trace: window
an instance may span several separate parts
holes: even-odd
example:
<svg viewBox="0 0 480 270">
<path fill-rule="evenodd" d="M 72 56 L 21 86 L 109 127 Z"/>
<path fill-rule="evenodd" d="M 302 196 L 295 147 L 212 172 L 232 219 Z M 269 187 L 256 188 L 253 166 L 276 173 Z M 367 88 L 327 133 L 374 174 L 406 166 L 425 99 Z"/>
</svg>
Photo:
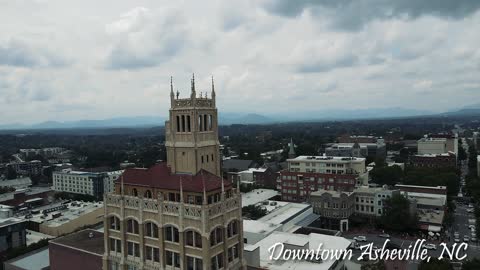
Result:
<svg viewBox="0 0 480 270">
<path fill-rule="evenodd" d="M 176 118 L 177 128 L 177 132 L 180 132 L 180 116 L 177 115 Z"/>
<path fill-rule="evenodd" d="M 179 253 L 174 252 L 172 251 L 166 250 L 166 265 L 171 266 L 173 266 L 179 268 L 180 266 L 180 257 Z"/>
<path fill-rule="evenodd" d="M 198 125 L 199 131 L 203 131 L 202 121 L 202 117 L 200 114 L 198 117 Z"/>
<path fill-rule="evenodd" d="M 140 247 L 138 243 L 127 241 L 127 254 L 130 256 L 140 257 L 139 253 L 140 253 L 139 247 L 140 249 Z"/>
<path fill-rule="evenodd" d="M 127 233 L 139 234 L 139 224 L 136 220 L 132 219 L 128 219 L 130 220 L 127 220 Z"/>
<path fill-rule="evenodd" d="M 121 253 L 121 241 L 120 239 L 110 238 L 110 251 L 117 252 L 117 253 Z"/>
<path fill-rule="evenodd" d="M 147 245 L 145 249 L 146 253 L 145 255 L 146 259 L 147 260 L 157 262 L 159 262 L 160 261 L 159 248 L 148 246 Z"/>
<path fill-rule="evenodd" d="M 202 270 L 203 268 L 203 264 L 202 259 L 194 257 L 187 256 L 187 270 Z"/>
<path fill-rule="evenodd" d="M 165 240 L 167 241 L 174 242 L 178 243 L 179 241 L 179 233 L 178 229 L 172 226 L 166 226 L 165 229 Z"/>
<path fill-rule="evenodd" d="M 212 231 L 210 235 L 210 245 L 213 246 L 217 245 L 218 244 L 223 242 L 223 229 L 220 227 L 215 228 L 217 229 L 212 230 Z"/>
<path fill-rule="evenodd" d="M 147 222 L 145 225 L 145 235 L 149 237 L 158 238 L 158 227 L 155 223 L 151 222 Z"/>
<path fill-rule="evenodd" d="M 132 191 L 132 196 L 138 196 L 138 194 L 137 189 L 133 188 Z"/>
<path fill-rule="evenodd" d="M 228 261 L 231 262 L 239 257 L 239 245 L 238 243 L 233 246 L 229 248 L 228 249 Z"/>
<path fill-rule="evenodd" d="M 186 235 L 185 244 L 188 246 L 200 248 L 202 248 L 202 240 L 201 236 L 198 232 L 190 230 L 191 231 L 186 231 Z"/>
<path fill-rule="evenodd" d="M 152 192 L 149 190 L 148 189 L 145 193 L 144 197 L 147 198 L 152 198 Z"/>
<path fill-rule="evenodd" d="M 190 132 L 191 132 L 191 120 L 190 115 L 187 115 L 187 131 Z"/>
<path fill-rule="evenodd" d="M 182 124 L 182 132 L 185 132 L 185 115 L 183 115 L 181 116 Z"/>
<path fill-rule="evenodd" d="M 211 258 L 211 269 L 213 270 L 217 270 L 223 268 L 223 253 L 221 253 Z"/>
<path fill-rule="evenodd" d="M 236 220 L 234 220 L 230 222 L 227 227 L 227 237 L 229 237 L 229 238 L 238 234 L 238 221 Z"/>
<path fill-rule="evenodd" d="M 120 222 L 119 218 L 115 216 L 111 216 L 109 219 L 109 228 L 113 230 L 120 230 Z"/>
</svg>

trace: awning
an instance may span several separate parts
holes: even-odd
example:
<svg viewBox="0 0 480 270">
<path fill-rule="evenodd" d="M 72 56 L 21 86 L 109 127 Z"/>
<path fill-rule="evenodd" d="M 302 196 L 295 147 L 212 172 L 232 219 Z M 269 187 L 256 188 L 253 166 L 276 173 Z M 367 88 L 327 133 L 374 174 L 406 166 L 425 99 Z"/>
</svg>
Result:
<svg viewBox="0 0 480 270">
<path fill-rule="evenodd" d="M 439 226 L 429 225 L 428 227 L 428 231 L 433 232 L 440 232 L 442 228 Z"/>
</svg>

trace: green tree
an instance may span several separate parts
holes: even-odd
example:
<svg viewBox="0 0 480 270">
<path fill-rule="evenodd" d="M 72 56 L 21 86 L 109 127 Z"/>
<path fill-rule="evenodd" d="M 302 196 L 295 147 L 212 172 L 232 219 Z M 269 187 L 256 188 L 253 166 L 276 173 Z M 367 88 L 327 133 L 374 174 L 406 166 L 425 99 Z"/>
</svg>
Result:
<svg viewBox="0 0 480 270">
<path fill-rule="evenodd" d="M 249 205 L 242 208 L 242 212 L 243 216 L 247 217 L 253 220 L 256 220 L 266 215 L 267 214 L 267 210 L 257 205 Z"/>
<path fill-rule="evenodd" d="M 372 170 L 370 174 L 372 178 L 373 182 L 374 182 L 380 185 L 388 185 L 392 186 L 402 181 L 404 174 L 403 170 L 398 166 L 394 165 L 394 166 L 383 167 L 379 167 L 375 166 L 373 170 Z"/>
<path fill-rule="evenodd" d="M 385 228 L 396 231 L 406 231 L 413 230 L 417 228 L 418 218 L 415 214 L 410 214 L 410 202 L 407 198 L 400 194 L 396 194 L 389 198 L 384 201 L 385 209 L 380 219 L 381 225 Z"/>
</svg>

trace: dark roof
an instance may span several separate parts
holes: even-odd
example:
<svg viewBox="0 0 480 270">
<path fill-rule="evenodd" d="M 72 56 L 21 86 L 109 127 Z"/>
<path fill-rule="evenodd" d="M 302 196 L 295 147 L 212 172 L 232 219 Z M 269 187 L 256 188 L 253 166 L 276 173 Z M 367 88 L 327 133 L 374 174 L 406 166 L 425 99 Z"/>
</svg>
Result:
<svg viewBox="0 0 480 270">
<path fill-rule="evenodd" d="M 254 166 L 254 161 L 252 160 L 231 159 L 230 159 L 228 159 L 223 161 L 223 166 L 222 166 L 224 171 L 236 170 L 239 171 L 247 170 L 249 168 Z"/>
<path fill-rule="evenodd" d="M 127 168 L 122 175 L 124 184 L 129 185 L 145 186 L 171 190 L 180 190 L 180 182 L 182 182 L 182 187 L 183 191 L 198 192 L 203 192 L 204 188 L 207 192 L 219 189 L 221 189 L 222 183 L 222 178 L 203 169 L 194 175 L 188 174 L 172 174 L 170 167 L 168 167 L 166 163 L 160 163 L 147 169 L 141 168 Z M 230 181 L 225 180 L 224 184 L 226 188 L 232 186 Z M 120 183 L 122 177 L 119 177 L 116 181 Z"/>
<path fill-rule="evenodd" d="M 50 241 L 50 243 L 58 244 L 69 247 L 82 250 L 100 255 L 104 255 L 104 233 L 89 229 L 84 230 L 67 235 Z M 90 232 L 93 235 L 90 239 Z"/>
</svg>

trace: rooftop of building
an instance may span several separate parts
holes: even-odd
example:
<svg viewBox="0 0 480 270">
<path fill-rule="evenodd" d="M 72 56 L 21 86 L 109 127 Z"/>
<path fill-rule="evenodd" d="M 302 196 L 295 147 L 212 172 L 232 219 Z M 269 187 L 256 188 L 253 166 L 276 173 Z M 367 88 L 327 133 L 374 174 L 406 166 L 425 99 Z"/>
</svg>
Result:
<svg viewBox="0 0 480 270">
<path fill-rule="evenodd" d="M 231 181 L 222 179 L 221 177 L 202 169 L 196 175 L 188 174 L 172 173 L 170 167 L 168 167 L 166 163 L 159 163 L 147 169 L 143 168 L 127 168 L 122 175 L 116 180 L 119 184 L 122 180 L 125 185 L 143 186 L 169 190 L 180 190 L 180 186 L 182 186 L 183 191 L 190 192 L 194 192 L 211 191 L 221 189 L 223 183 L 225 187 L 231 187 L 232 185 Z"/>
<path fill-rule="evenodd" d="M 419 139 L 418 142 L 445 142 L 448 140 L 445 138 L 433 137 L 429 137 L 425 138 L 426 137 Z"/>
<path fill-rule="evenodd" d="M 265 234 L 266 235 L 276 230 L 282 226 L 281 224 L 277 224 L 266 221 L 256 220 L 243 220 L 243 228 L 244 232 L 261 234 Z"/>
<path fill-rule="evenodd" d="M 409 192 L 403 191 L 402 194 L 407 195 L 411 199 L 415 199 L 419 205 L 423 205 L 436 206 L 441 207 L 446 205 L 447 199 L 447 195 L 441 194 L 420 193 L 418 192 Z"/>
<path fill-rule="evenodd" d="M 23 178 L 19 178 L 8 180 L 6 180 L 0 181 L 0 187 L 27 187 L 32 185 L 32 182 L 30 178 L 28 177 L 21 177 Z"/>
<path fill-rule="evenodd" d="M 375 187 L 361 186 L 354 189 L 354 192 L 359 193 L 372 193 L 372 194 L 384 191 L 388 191 L 389 189 L 386 187 Z"/>
<path fill-rule="evenodd" d="M 428 186 L 410 185 L 400 184 L 396 184 L 395 187 L 400 188 L 420 188 L 424 189 L 439 190 L 445 190 L 448 188 L 445 186 Z"/>
<path fill-rule="evenodd" d="M 104 234 L 95 230 L 91 229 L 87 229 L 85 230 L 79 231 L 50 241 L 50 243 L 57 244 L 66 247 L 77 249 L 88 252 L 96 254 L 100 256 L 104 255 Z"/>
<path fill-rule="evenodd" d="M 50 187 L 31 187 L 23 189 L 18 189 L 13 192 L 6 193 L 2 194 L 0 194 L 0 202 L 2 202 L 12 200 L 14 199 L 15 194 L 24 193 L 26 194 L 24 195 L 30 196 L 43 193 L 52 191 L 52 188 Z"/>
<path fill-rule="evenodd" d="M 279 192 L 275 190 L 269 189 L 256 189 L 246 193 L 242 194 L 242 206 L 254 205 L 261 202 L 265 201 L 275 196 L 279 195 Z"/>
<path fill-rule="evenodd" d="M 7 227 L 16 224 L 24 222 L 26 222 L 26 220 L 19 218 L 14 217 L 10 217 L 8 218 L 0 219 L 0 228 Z"/>
<path fill-rule="evenodd" d="M 417 154 L 414 156 L 419 157 L 433 158 L 440 157 L 446 157 L 455 156 L 455 153 L 451 152 L 446 152 L 448 153 L 434 154 Z"/>
<path fill-rule="evenodd" d="M 294 245 L 302 247 L 308 245 L 306 248 L 315 251 L 321 246 L 321 250 L 326 250 L 334 252 L 337 250 L 346 250 L 351 245 L 351 241 L 341 237 L 312 233 L 308 235 L 300 234 L 296 234 L 276 231 L 253 245 L 245 245 L 245 250 L 254 250 L 258 248 L 260 249 L 260 267 L 266 269 L 284 269 L 307 270 L 313 269 L 324 270 L 330 269 L 336 261 L 330 258 L 319 263 L 306 260 L 271 260 L 270 257 L 271 254 L 269 250 L 271 247 L 278 243 L 282 243 L 286 245 Z"/>
<path fill-rule="evenodd" d="M 103 207 L 103 203 L 99 202 L 80 202 L 74 201 L 67 204 L 58 203 L 45 206 L 34 209 L 40 212 L 27 219 L 35 222 L 42 223 L 46 226 L 51 227 L 57 227 L 76 219 L 84 215 L 92 212 Z M 45 209 L 48 212 L 47 215 L 43 215 L 42 213 Z"/>
<path fill-rule="evenodd" d="M 441 210 L 430 210 L 418 209 L 417 213 L 419 220 L 420 223 L 426 223 L 438 225 L 442 225 L 444 218 L 445 212 Z"/>
<path fill-rule="evenodd" d="M 262 203 L 262 207 L 266 209 L 268 214 L 257 220 L 270 223 L 279 224 L 286 224 L 290 220 L 294 218 L 308 210 L 312 208 L 312 206 L 308 204 L 298 203 L 285 202 L 281 201 L 267 201 Z"/>
<path fill-rule="evenodd" d="M 357 143 L 332 143 L 334 144 L 330 144 L 330 147 L 333 148 L 351 148 Z M 369 146 L 377 146 L 380 144 L 379 142 L 375 143 L 365 143 L 359 142 L 358 145 L 363 148 L 365 148 Z"/>
<path fill-rule="evenodd" d="M 261 167 L 259 168 L 249 168 L 246 170 L 244 170 L 238 173 L 249 173 L 260 172 L 264 172 L 268 169 L 266 168 Z"/>
<path fill-rule="evenodd" d="M 365 158 L 351 157 L 337 157 L 322 155 L 324 156 L 299 156 L 295 158 L 286 160 L 289 161 L 299 161 L 318 162 L 330 161 L 341 162 L 361 162 L 366 160 Z"/>
<path fill-rule="evenodd" d="M 16 267 L 15 269 L 30 270 L 40 270 L 49 269 L 50 262 L 49 261 L 49 251 L 48 247 L 43 247 L 45 248 L 38 249 L 18 257 L 12 259 L 6 262 L 5 261 L 5 265 L 10 265 Z"/>
<path fill-rule="evenodd" d="M 232 170 L 232 169 L 236 170 L 241 171 L 245 170 L 254 165 L 255 162 L 253 160 L 249 160 L 235 159 L 231 158 L 233 159 L 224 159 L 222 163 L 222 169 L 226 171 Z"/>
<path fill-rule="evenodd" d="M 310 196 L 320 196 L 324 194 L 329 194 L 333 197 L 339 197 L 343 194 L 349 196 L 350 196 L 355 193 L 353 192 L 340 191 L 330 190 L 317 190 L 319 191 L 311 192 Z"/>
</svg>

